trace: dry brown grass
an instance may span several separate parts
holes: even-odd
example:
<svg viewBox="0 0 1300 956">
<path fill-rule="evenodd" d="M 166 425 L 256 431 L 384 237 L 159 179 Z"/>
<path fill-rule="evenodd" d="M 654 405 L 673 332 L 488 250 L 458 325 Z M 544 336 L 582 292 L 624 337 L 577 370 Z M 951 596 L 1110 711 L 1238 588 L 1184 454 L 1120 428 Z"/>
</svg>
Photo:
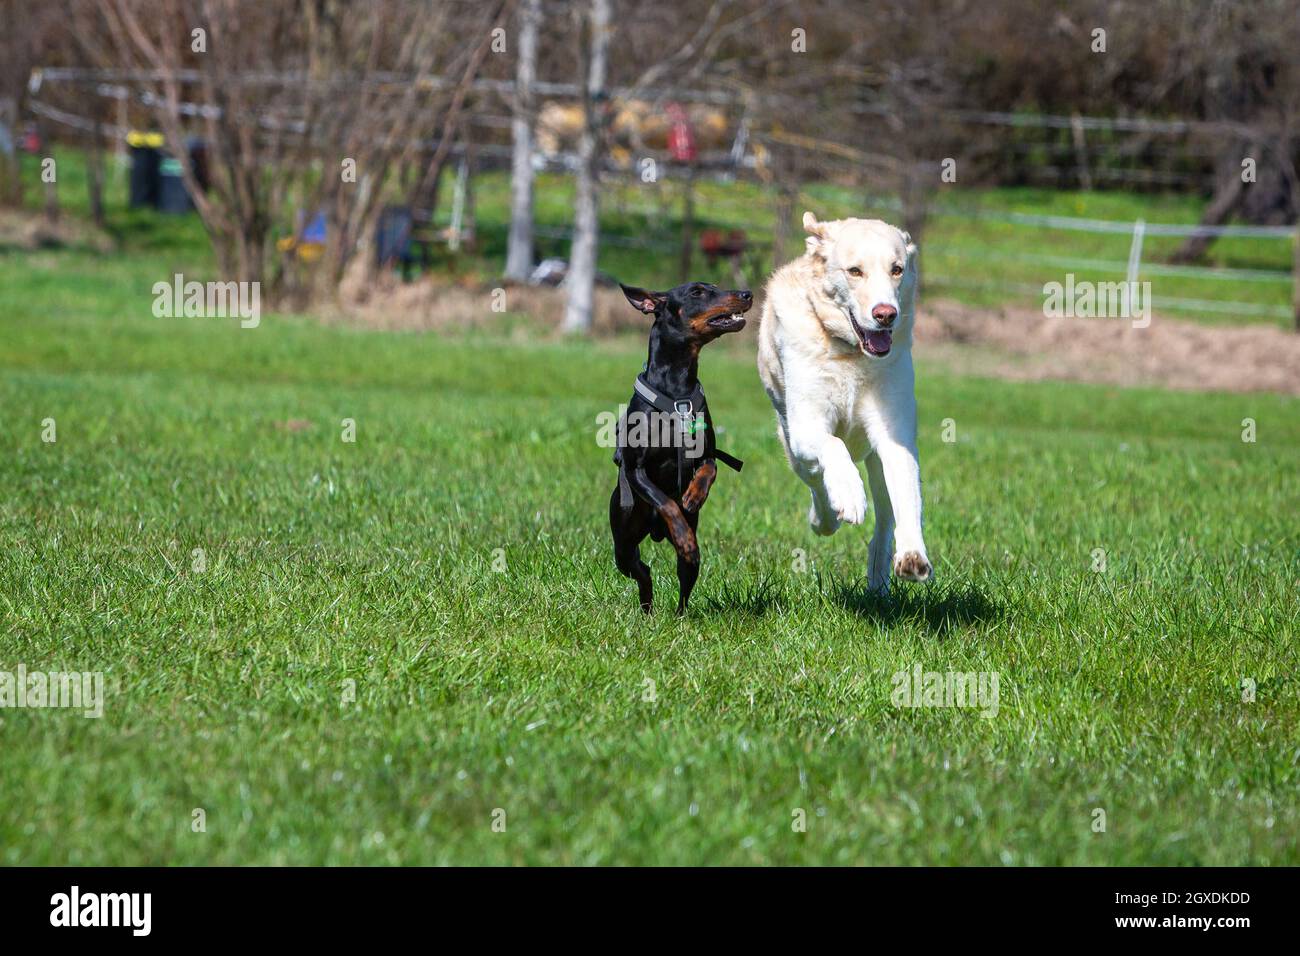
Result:
<svg viewBox="0 0 1300 956">
<path fill-rule="evenodd" d="M 565 293 L 563 289 L 510 285 L 491 287 L 478 284 L 449 282 L 444 279 L 424 279 L 404 284 L 394 274 L 386 274 L 375 284 L 367 286 L 364 293 L 345 284 L 341 297 L 343 312 L 332 318 L 356 321 L 368 327 L 392 330 L 451 330 L 502 329 L 522 325 L 537 330 L 558 332 L 565 308 Z M 596 288 L 594 330 L 600 336 L 627 330 L 643 330 L 648 327 L 645 319 L 631 309 L 619 289 Z M 503 299 L 497 289 L 504 293 L 504 312 L 493 308 Z"/>
</svg>

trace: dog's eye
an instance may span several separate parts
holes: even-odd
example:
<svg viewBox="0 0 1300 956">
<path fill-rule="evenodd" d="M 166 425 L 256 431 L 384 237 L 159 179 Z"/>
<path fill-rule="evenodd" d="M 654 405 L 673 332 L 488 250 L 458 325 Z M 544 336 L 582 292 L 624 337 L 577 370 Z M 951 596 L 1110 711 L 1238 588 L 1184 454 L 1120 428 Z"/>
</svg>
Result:
<svg viewBox="0 0 1300 956">
<path fill-rule="evenodd" d="M 696 298 L 703 297 L 706 291 L 701 288 L 695 288 L 691 290 L 691 295 Z"/>
<path fill-rule="evenodd" d="M 857 267 L 852 267 L 847 270 L 848 274 L 854 277 L 860 277 L 863 275 L 863 271 Z"/>
<path fill-rule="evenodd" d="M 892 267 L 891 272 L 891 276 L 897 278 L 903 274 L 904 270 L 901 264 L 895 263 Z"/>
</svg>

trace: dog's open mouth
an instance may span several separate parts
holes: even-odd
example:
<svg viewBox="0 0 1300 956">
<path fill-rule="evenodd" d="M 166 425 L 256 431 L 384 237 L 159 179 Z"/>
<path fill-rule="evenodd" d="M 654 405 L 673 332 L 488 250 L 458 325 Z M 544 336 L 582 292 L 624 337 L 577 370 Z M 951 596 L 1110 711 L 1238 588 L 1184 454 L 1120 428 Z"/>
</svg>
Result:
<svg viewBox="0 0 1300 956">
<path fill-rule="evenodd" d="M 724 313 L 709 318 L 706 323 L 709 328 L 723 333 L 737 331 L 744 328 L 746 323 L 743 313 L 748 311 L 752 304 L 752 300 L 748 301 L 732 296 L 728 305 L 740 305 L 734 312 Z"/>
<path fill-rule="evenodd" d="M 861 350 L 866 354 L 882 358 L 890 352 L 892 345 L 892 335 L 890 331 L 885 329 L 869 331 L 865 329 L 851 318 L 852 326 L 859 340 Z"/>
<path fill-rule="evenodd" d="M 726 332 L 736 331 L 745 327 L 746 320 L 741 313 L 731 313 L 722 315 L 709 319 L 707 324 L 710 328 Z"/>
</svg>

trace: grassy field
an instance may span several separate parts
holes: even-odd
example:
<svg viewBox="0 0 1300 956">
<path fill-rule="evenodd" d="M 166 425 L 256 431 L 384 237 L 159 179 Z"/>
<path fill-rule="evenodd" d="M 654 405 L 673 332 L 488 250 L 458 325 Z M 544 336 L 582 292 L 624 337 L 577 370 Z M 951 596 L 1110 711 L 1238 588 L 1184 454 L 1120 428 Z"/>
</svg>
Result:
<svg viewBox="0 0 1300 956">
<path fill-rule="evenodd" d="M 706 352 L 705 379 L 725 446 L 748 461 L 743 476 L 724 471 L 702 519 L 705 568 L 687 619 L 637 613 L 633 586 L 613 569 L 604 514 L 616 473 L 596 439 L 596 416 L 627 398 L 644 344 L 380 334 L 269 314 L 255 330 L 226 319 L 153 319 L 149 286 L 177 269 L 198 275 L 209 263 L 191 223 L 135 217 L 120 222 L 127 246 L 114 258 L 80 251 L 0 252 L 0 668 L 104 671 L 110 691 L 100 720 L 58 710 L 0 709 L 0 863 L 234 863 L 1300 863 L 1299 536 L 1300 402 L 1273 396 L 1201 395 L 984 381 L 920 367 L 921 444 L 933 586 L 900 586 L 886 602 L 864 592 L 867 534 L 852 528 L 822 540 L 806 528 L 806 494 L 782 460 L 743 332 L 741 348 Z M 967 708 L 895 708 L 892 675 L 920 664 L 927 671 L 996 672 L 1001 706 L 991 719 Z M 650 558 L 663 607 L 675 594 L 670 551 L 659 544 Z M 1257 421 L 1258 441 L 1241 441 L 1245 417 Z M 41 441 L 44 419 L 56 420 L 57 442 Z M 356 442 L 342 441 L 343 419 L 356 421 Z M 958 441 L 940 440 L 951 417 Z"/>
</svg>

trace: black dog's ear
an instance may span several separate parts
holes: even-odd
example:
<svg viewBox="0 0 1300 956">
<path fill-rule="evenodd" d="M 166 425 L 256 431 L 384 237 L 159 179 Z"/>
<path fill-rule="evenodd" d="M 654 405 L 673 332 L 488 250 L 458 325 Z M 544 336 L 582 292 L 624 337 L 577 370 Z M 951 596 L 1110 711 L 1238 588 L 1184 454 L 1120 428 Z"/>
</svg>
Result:
<svg viewBox="0 0 1300 956">
<path fill-rule="evenodd" d="M 629 287 L 620 283 L 621 288 L 630 303 L 641 312 L 650 315 L 655 314 L 657 308 L 666 302 L 667 294 L 652 292 L 634 287 Z"/>
</svg>

